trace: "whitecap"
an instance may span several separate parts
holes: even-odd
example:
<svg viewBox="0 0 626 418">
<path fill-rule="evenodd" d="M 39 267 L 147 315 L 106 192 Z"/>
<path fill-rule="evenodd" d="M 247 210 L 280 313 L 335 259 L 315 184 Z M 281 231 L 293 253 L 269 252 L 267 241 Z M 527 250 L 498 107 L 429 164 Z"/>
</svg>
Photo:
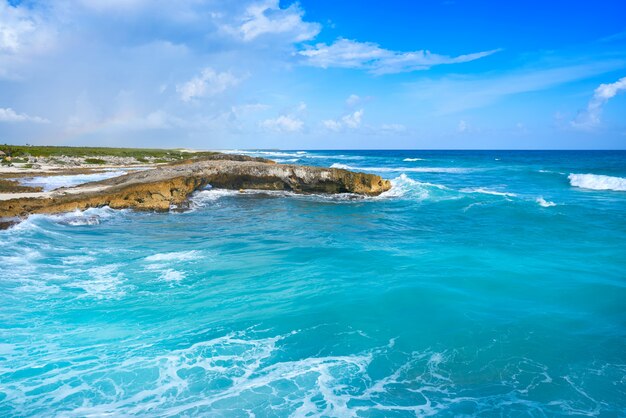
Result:
<svg viewBox="0 0 626 418">
<path fill-rule="evenodd" d="M 509 197 L 516 197 L 517 195 L 518 194 L 507 192 L 502 192 L 485 188 L 464 188 L 460 190 L 460 191 L 464 193 L 477 193 L 491 195 Z"/>
<path fill-rule="evenodd" d="M 334 163 L 329 167 L 332 168 L 343 169 L 348 170 L 353 169 L 355 168 L 346 164 L 338 163 Z"/>
<path fill-rule="evenodd" d="M 536 200 L 536 201 L 540 206 L 545 207 L 551 207 L 556 206 L 556 202 L 555 204 L 554 202 L 545 200 L 543 197 L 538 197 Z"/>
<path fill-rule="evenodd" d="M 164 271 L 163 271 L 159 279 L 170 282 L 175 281 L 177 282 L 183 280 L 185 277 L 185 273 L 172 269 L 168 269 Z"/>
<path fill-rule="evenodd" d="M 193 194 L 190 199 L 191 203 L 196 206 L 203 207 L 210 203 L 214 202 L 219 199 L 223 197 L 234 196 L 240 193 L 236 190 L 220 189 L 212 189 L 199 191 Z"/>
<path fill-rule="evenodd" d="M 570 174 L 568 177 L 572 186 L 587 189 L 598 190 L 626 191 L 626 178 L 592 174 Z"/>
<path fill-rule="evenodd" d="M 403 161 L 406 162 L 425 161 L 424 160 L 426 159 L 420 158 L 404 158 Z"/>
<path fill-rule="evenodd" d="M 146 257 L 144 260 L 148 262 L 153 262 L 176 261 L 187 261 L 196 259 L 201 257 L 200 252 L 196 250 L 189 251 L 173 252 L 163 253 L 159 253 Z"/>
<path fill-rule="evenodd" d="M 445 186 L 426 182 L 422 182 L 409 178 L 406 174 L 402 173 L 401 175 L 391 180 L 392 188 L 389 190 L 380 194 L 377 198 L 390 198 L 407 196 L 421 200 L 428 199 L 431 195 L 432 189 L 445 190 L 450 190 Z"/>
</svg>

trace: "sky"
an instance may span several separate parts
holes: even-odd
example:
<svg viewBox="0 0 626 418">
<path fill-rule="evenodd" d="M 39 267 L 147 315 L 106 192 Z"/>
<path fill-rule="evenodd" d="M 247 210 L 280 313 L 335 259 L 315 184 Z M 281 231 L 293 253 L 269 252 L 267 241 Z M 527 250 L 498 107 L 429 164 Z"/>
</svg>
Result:
<svg viewBox="0 0 626 418">
<path fill-rule="evenodd" d="M 52 1 L 0 0 L 0 143 L 50 145 L 154 147 L 212 149 L 626 149 L 626 4 L 625 0 L 565 1 L 409 0 L 363 1 L 312 0 L 290 1 L 268 0 L 56 0 Z"/>
</svg>

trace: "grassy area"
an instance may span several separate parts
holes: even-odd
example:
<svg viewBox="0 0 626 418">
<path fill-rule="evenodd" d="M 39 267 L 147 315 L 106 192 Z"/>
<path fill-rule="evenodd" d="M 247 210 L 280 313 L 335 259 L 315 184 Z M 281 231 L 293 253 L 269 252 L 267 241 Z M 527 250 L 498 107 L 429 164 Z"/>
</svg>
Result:
<svg viewBox="0 0 626 418">
<path fill-rule="evenodd" d="M 170 161 L 188 158 L 192 158 L 215 154 L 212 152 L 187 153 L 180 150 L 172 149 L 123 148 L 93 147 L 76 147 L 54 146 L 32 146 L 10 145 L 0 145 L 0 150 L 15 158 L 20 158 L 28 156 L 39 157 L 58 157 L 62 156 L 75 157 L 85 157 L 83 158 L 108 156 L 121 157 L 132 157 L 144 162 L 148 158 L 156 158 L 165 161 Z"/>
<path fill-rule="evenodd" d="M 106 164 L 106 161 L 101 159 L 95 158 L 87 158 L 83 161 L 87 164 L 94 164 L 101 165 Z"/>
</svg>

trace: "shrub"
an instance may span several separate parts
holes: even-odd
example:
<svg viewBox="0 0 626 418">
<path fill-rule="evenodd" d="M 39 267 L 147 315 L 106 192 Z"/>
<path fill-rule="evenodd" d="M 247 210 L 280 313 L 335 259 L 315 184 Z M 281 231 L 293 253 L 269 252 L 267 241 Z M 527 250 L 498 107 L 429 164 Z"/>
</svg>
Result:
<svg viewBox="0 0 626 418">
<path fill-rule="evenodd" d="M 87 164 L 94 164 L 101 165 L 106 164 L 106 161 L 102 159 L 94 158 L 87 158 L 83 161 Z"/>
</svg>

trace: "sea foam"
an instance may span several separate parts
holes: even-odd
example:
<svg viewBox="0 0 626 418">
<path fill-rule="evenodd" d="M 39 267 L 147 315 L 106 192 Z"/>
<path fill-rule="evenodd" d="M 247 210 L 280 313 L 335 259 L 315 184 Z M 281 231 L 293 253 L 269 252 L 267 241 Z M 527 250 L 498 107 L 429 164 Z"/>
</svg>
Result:
<svg viewBox="0 0 626 418">
<path fill-rule="evenodd" d="M 514 197 L 518 196 L 514 193 L 497 191 L 485 188 L 479 188 L 464 188 L 460 190 L 461 192 L 466 193 L 477 193 L 491 195 L 507 197 Z"/>
<path fill-rule="evenodd" d="M 192 250 L 190 251 L 174 252 L 164 253 L 160 253 L 149 256 L 145 258 L 145 261 L 150 262 L 156 262 L 179 261 L 185 261 L 197 259 L 200 255 L 200 252 L 196 250 Z"/>
<path fill-rule="evenodd" d="M 626 191 L 626 178 L 592 174 L 570 174 L 568 178 L 572 186 L 587 189 L 598 190 Z"/>
<path fill-rule="evenodd" d="M 410 197 L 420 200 L 424 200 L 432 196 L 432 192 L 436 190 L 445 191 L 450 190 L 445 186 L 426 182 L 422 182 L 409 178 L 406 174 L 402 173 L 401 175 L 391 180 L 392 188 L 378 196 L 378 198 Z"/>
<path fill-rule="evenodd" d="M 536 200 L 536 201 L 540 206 L 545 207 L 551 207 L 556 206 L 556 203 L 549 201 L 546 200 L 542 197 L 538 197 Z"/>
</svg>

